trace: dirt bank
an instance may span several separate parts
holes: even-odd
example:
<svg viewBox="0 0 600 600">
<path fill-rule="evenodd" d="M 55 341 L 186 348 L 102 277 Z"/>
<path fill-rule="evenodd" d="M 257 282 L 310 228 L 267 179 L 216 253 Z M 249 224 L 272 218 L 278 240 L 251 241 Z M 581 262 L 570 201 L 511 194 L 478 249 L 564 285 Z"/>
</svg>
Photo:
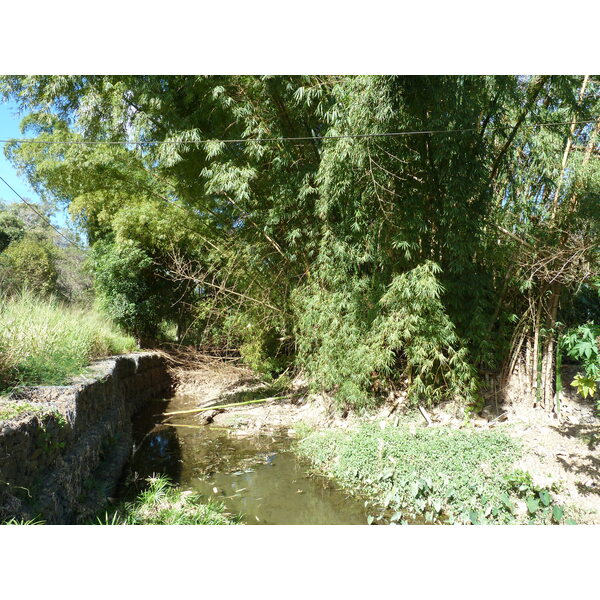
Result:
<svg viewBox="0 0 600 600">
<path fill-rule="evenodd" d="M 257 399 L 275 397 L 277 400 L 231 408 L 217 414 L 211 414 L 211 422 L 218 426 L 229 427 L 238 435 L 255 435 L 261 433 L 268 433 L 283 427 L 293 428 L 297 424 L 302 423 L 312 428 L 346 426 L 355 420 L 351 417 L 344 420 L 335 410 L 331 402 L 323 396 L 308 394 L 305 383 L 298 378 L 283 389 L 276 384 L 264 383 L 248 369 L 229 362 L 210 361 L 190 369 L 177 367 L 172 370 L 172 375 L 176 382 L 175 393 L 189 399 L 187 403 L 190 409 L 245 402 Z M 206 413 L 198 413 L 198 422 L 204 422 Z M 176 414 L 168 420 L 176 424 Z"/>
</svg>

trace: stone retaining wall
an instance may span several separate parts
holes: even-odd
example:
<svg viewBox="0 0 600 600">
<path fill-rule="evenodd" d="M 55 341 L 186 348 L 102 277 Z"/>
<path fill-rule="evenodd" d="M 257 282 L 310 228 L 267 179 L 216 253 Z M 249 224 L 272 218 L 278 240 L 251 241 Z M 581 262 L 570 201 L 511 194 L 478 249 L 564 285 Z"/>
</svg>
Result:
<svg viewBox="0 0 600 600">
<path fill-rule="evenodd" d="M 140 353 L 121 356 L 95 363 L 91 368 L 91 375 L 74 380 L 73 385 L 30 388 L 11 400 L 26 400 L 39 409 L 9 421 L 0 421 L 0 523 L 12 518 L 23 519 L 37 518 L 52 524 L 65 524 L 86 521 L 100 508 L 114 489 L 132 448 L 132 417 L 145 401 L 168 396 L 173 386 L 163 358 L 153 353 Z"/>
</svg>

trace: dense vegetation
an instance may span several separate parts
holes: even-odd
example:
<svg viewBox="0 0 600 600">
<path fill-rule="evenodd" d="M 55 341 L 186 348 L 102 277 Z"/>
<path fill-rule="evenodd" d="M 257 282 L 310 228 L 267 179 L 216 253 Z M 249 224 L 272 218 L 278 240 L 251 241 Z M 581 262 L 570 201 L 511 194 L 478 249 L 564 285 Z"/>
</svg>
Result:
<svg viewBox="0 0 600 600">
<path fill-rule="evenodd" d="M 518 445 L 502 431 L 483 432 L 420 428 L 412 430 L 406 426 L 381 428 L 377 425 L 367 424 L 354 431 L 332 430 L 310 434 L 299 442 L 299 451 L 311 460 L 319 471 L 335 478 L 351 491 L 366 493 L 375 501 L 374 510 L 383 514 L 373 515 L 370 520 L 386 516 L 397 523 L 420 515 L 427 522 L 441 522 L 470 524 L 515 523 L 559 523 L 565 520 L 565 508 L 554 501 L 553 491 L 537 486 L 529 474 L 515 468 L 514 463 L 521 453 Z"/>
<path fill-rule="evenodd" d="M 154 476 L 148 480 L 146 489 L 139 494 L 132 502 L 122 502 L 117 506 L 97 517 L 95 522 L 89 523 L 95 525 L 227 525 L 240 523 L 240 517 L 231 515 L 225 511 L 223 505 L 210 499 L 205 499 L 195 493 L 178 489 L 164 476 Z M 28 520 L 19 520 L 14 518 L 1 525 L 42 525 L 46 523 L 39 518 Z"/>
<path fill-rule="evenodd" d="M 518 373 L 523 395 L 553 411 L 556 407 L 556 365 L 562 349 L 573 357 L 598 324 L 598 253 L 600 177 L 598 141 L 600 105 L 597 78 L 570 76 L 385 76 L 209 76 L 30 76 L 2 78 L 1 91 L 24 111 L 23 134 L 39 143 L 12 142 L 5 151 L 47 203 L 66 205 L 90 241 L 95 293 L 107 314 L 144 344 L 151 344 L 170 328 L 177 340 L 214 348 L 236 348 L 249 364 L 271 375 L 292 367 L 305 369 L 314 388 L 335 392 L 340 404 L 361 408 L 393 388 L 405 387 L 412 402 L 431 403 L 447 396 L 476 404 L 483 392 L 502 393 Z M 592 390 L 599 373 L 593 360 L 580 381 L 581 389 Z M 9 251 L 12 264 L 30 247 Z M 590 355 L 597 357 L 597 338 L 592 334 Z M 566 329 L 570 342 L 556 343 Z"/>
<path fill-rule="evenodd" d="M 0 392 L 19 385 L 44 384 L 62 384 L 71 376 L 82 373 L 92 360 L 110 355 L 133 351 L 136 347 L 135 340 L 117 330 L 111 322 L 94 310 L 64 305 L 51 298 L 41 299 L 29 292 L 24 291 L 8 299 L 0 297 Z"/>
<path fill-rule="evenodd" d="M 18 385 L 63 383 L 69 377 L 81 373 L 91 360 L 112 354 L 130 351 L 136 347 L 135 340 L 121 331 L 105 316 L 93 307 L 92 275 L 86 265 L 86 250 L 76 243 L 68 243 L 74 237 L 72 233 L 50 226 L 52 210 L 49 204 L 37 206 L 36 213 L 23 204 L 0 204 L 0 394 Z"/>
<path fill-rule="evenodd" d="M 91 274 L 85 265 L 86 251 L 75 243 L 69 243 L 69 239 L 74 238 L 73 234 L 65 230 L 53 229 L 50 225 L 50 220 L 54 211 L 48 203 L 35 207 L 36 213 L 23 203 L 4 204 L 0 200 L 0 291 L 5 297 L 27 289 L 40 297 L 52 296 L 66 303 L 82 304 L 91 301 L 92 281 Z"/>
</svg>

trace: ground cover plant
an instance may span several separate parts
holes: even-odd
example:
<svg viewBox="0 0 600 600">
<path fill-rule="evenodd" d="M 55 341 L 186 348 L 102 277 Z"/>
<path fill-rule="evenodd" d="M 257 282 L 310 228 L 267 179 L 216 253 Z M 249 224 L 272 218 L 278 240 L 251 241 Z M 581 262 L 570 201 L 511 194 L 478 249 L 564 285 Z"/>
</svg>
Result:
<svg viewBox="0 0 600 600">
<path fill-rule="evenodd" d="M 63 384 L 69 377 L 82 373 L 92 360 L 110 355 L 133 351 L 136 347 L 135 339 L 124 334 L 107 319 L 94 310 L 67 306 L 51 298 L 41 299 L 29 292 L 23 291 L 9 298 L 0 298 L 0 393 L 19 385 L 44 384 Z"/>
<path fill-rule="evenodd" d="M 53 412 L 53 409 L 50 409 L 42 405 L 28 402 L 10 401 L 6 401 L 4 402 L 0 402 L 0 421 L 11 420 L 27 414 L 36 414 L 41 415 Z"/>
<path fill-rule="evenodd" d="M 366 424 L 352 431 L 338 430 L 315 432 L 303 438 L 298 445 L 299 452 L 311 460 L 318 470 L 337 479 L 347 488 L 369 494 L 391 517 L 392 522 L 402 522 L 406 516 L 420 515 L 428 522 L 478 524 L 530 522 L 535 523 L 564 522 L 564 508 L 556 504 L 551 491 L 537 487 L 528 474 L 513 468 L 520 453 L 519 446 L 502 431 L 477 432 L 464 430 L 413 428 L 403 425 L 397 427 Z M 374 513 L 370 520 L 378 518 Z"/>
<path fill-rule="evenodd" d="M 240 519 L 225 512 L 223 505 L 208 499 L 204 499 L 199 495 L 192 492 L 183 491 L 174 486 L 168 479 L 162 476 L 156 476 L 148 479 L 148 487 L 132 502 L 124 503 L 115 510 L 98 519 L 98 524 L 126 525 L 226 525 L 239 523 Z"/>
</svg>

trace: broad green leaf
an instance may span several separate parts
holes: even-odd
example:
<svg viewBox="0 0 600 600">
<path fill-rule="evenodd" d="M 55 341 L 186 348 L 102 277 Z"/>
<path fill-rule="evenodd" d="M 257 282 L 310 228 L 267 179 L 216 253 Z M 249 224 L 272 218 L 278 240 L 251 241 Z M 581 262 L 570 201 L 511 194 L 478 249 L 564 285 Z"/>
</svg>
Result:
<svg viewBox="0 0 600 600">
<path fill-rule="evenodd" d="M 526 502 L 527 508 L 530 514 L 535 514 L 539 508 L 539 500 L 534 498 L 528 498 Z"/>
<path fill-rule="evenodd" d="M 564 511 L 562 507 L 558 505 L 553 505 L 552 510 L 552 519 L 556 522 L 560 522 L 564 515 Z"/>
<path fill-rule="evenodd" d="M 541 501 L 541 502 L 544 506 L 548 506 L 551 502 L 551 497 L 549 493 L 545 490 L 543 490 L 539 492 L 539 497 Z"/>
</svg>

